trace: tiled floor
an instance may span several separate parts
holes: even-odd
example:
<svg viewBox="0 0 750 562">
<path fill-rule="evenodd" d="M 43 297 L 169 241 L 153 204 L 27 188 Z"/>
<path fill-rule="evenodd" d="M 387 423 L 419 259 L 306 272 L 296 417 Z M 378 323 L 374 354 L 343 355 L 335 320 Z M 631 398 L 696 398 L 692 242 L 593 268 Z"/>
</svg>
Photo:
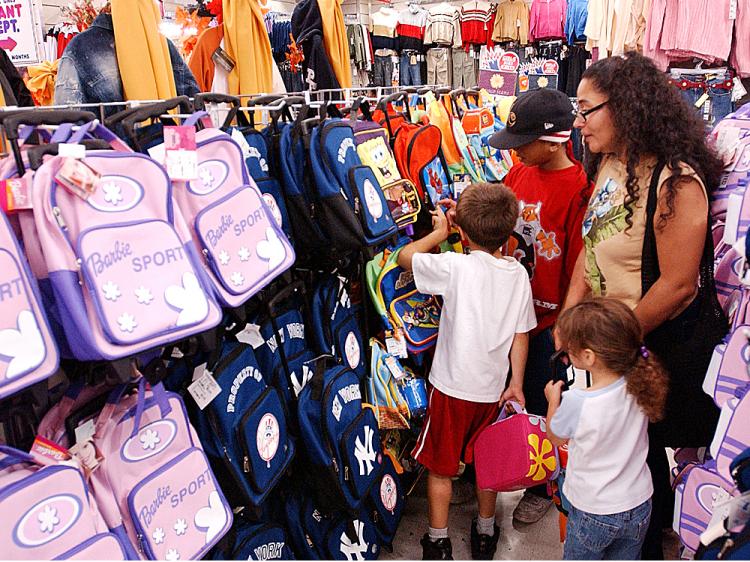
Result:
<svg viewBox="0 0 750 562">
<path fill-rule="evenodd" d="M 558 511 L 552 506 L 540 522 L 532 525 L 513 524 L 512 513 L 523 492 L 499 493 L 497 507 L 496 520 L 501 530 L 500 540 L 494 559 L 499 560 L 558 560 L 562 558 L 562 544 L 559 539 Z M 422 478 L 408 498 L 405 512 L 393 545 L 393 552 L 382 551 L 380 556 L 381 560 L 420 560 L 422 556 L 420 540 L 427 529 L 427 517 L 426 478 Z M 451 506 L 449 528 L 453 549 L 453 555 L 456 560 L 471 560 L 469 537 L 471 521 L 476 515 L 476 501 L 472 499 L 464 503 Z M 669 559 L 677 558 L 677 548 L 676 539 L 673 534 L 664 542 Z"/>
<path fill-rule="evenodd" d="M 533 525 L 513 526 L 512 513 L 523 492 L 499 493 L 496 517 L 501 530 L 501 535 L 495 559 L 508 560 L 535 559 L 533 560 L 562 559 L 562 545 L 559 540 L 558 513 L 553 506 L 541 521 Z M 380 558 L 386 560 L 421 560 L 422 550 L 419 542 L 427 528 L 427 519 L 426 478 L 423 478 L 408 498 L 405 512 L 393 545 L 393 553 L 382 552 Z M 475 499 L 451 507 L 449 528 L 453 549 L 453 555 L 456 560 L 471 559 L 469 539 L 470 524 L 477 511 Z"/>
</svg>

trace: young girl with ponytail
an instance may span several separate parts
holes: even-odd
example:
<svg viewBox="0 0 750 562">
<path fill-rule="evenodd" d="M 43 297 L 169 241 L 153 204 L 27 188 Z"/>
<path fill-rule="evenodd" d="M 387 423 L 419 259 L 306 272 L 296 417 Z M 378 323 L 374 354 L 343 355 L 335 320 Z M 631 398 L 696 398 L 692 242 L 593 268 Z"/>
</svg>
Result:
<svg viewBox="0 0 750 562">
<path fill-rule="evenodd" d="M 570 504 L 564 555 L 565 560 L 639 559 L 651 515 L 652 480 L 646 461 L 648 450 L 647 424 L 662 419 L 667 390 L 667 376 L 657 358 L 645 347 L 639 322 L 626 304 L 612 298 L 596 298 L 582 302 L 562 312 L 555 326 L 555 337 L 563 361 L 591 373 L 592 385 L 586 389 L 572 389 L 563 393 L 563 382 L 550 382 L 544 390 L 548 401 L 548 437 L 557 446 L 569 440 L 569 455 L 563 492 Z"/>
</svg>

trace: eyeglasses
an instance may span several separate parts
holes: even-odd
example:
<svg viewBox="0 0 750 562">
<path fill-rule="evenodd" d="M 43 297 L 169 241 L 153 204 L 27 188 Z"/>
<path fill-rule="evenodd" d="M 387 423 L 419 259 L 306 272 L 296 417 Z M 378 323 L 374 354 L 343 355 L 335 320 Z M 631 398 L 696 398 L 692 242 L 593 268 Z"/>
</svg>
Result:
<svg viewBox="0 0 750 562">
<path fill-rule="evenodd" d="M 580 117 L 584 123 L 587 121 L 587 117 L 591 114 L 601 109 L 608 104 L 608 101 L 605 101 L 600 104 L 595 106 L 592 108 L 585 110 L 581 110 L 576 103 L 575 110 L 576 117 Z"/>
</svg>

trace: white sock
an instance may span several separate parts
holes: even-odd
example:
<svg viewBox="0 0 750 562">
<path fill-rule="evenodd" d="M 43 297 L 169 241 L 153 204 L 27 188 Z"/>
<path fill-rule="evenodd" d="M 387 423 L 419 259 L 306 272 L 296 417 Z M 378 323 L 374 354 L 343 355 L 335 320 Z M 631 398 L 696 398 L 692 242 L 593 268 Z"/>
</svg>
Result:
<svg viewBox="0 0 750 562">
<path fill-rule="evenodd" d="M 448 538 L 448 528 L 437 529 L 429 527 L 428 533 L 429 539 L 433 542 L 437 541 L 444 538 Z"/>
<path fill-rule="evenodd" d="M 480 516 L 477 517 L 477 533 L 492 536 L 494 535 L 495 515 L 489 518 L 484 518 Z"/>
</svg>

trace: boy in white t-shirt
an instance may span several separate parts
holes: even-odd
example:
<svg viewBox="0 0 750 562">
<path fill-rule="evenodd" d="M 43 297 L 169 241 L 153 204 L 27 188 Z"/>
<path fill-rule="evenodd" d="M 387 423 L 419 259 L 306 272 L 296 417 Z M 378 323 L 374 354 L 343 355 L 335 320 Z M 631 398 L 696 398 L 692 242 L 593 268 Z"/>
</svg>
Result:
<svg viewBox="0 0 750 562">
<path fill-rule="evenodd" d="M 448 218 L 439 208 L 433 215 L 433 232 L 420 240 L 410 243 L 401 250 L 398 261 L 402 268 L 413 271 L 415 284 L 420 292 L 443 296 L 443 304 L 436 350 L 429 378 L 432 387 L 424 427 L 413 452 L 414 457 L 428 469 L 429 531 L 422 539 L 423 559 L 452 559 L 452 549 L 448 533 L 448 516 L 452 490 L 452 478 L 459 474 L 462 463 L 473 463 L 473 445 L 479 433 L 497 418 L 499 401 L 512 399 L 524 404 L 523 377 L 528 347 L 528 334 L 536 325 L 529 278 L 523 266 L 513 258 L 502 256 L 501 249 L 514 229 L 518 214 L 518 202 L 512 191 L 502 184 L 481 183 L 472 185 L 463 192 L 457 205 L 447 199 L 439 203 L 452 207 Z M 496 492 L 477 490 L 479 513 L 471 527 L 471 549 L 473 559 L 491 560 L 497 547 L 499 529 L 495 522 Z M 447 239 L 450 232 L 450 221 L 457 225 L 471 252 L 467 255 L 450 252 L 435 255 L 429 252 Z M 508 388 L 504 391 L 509 369 L 512 374 Z"/>
</svg>

